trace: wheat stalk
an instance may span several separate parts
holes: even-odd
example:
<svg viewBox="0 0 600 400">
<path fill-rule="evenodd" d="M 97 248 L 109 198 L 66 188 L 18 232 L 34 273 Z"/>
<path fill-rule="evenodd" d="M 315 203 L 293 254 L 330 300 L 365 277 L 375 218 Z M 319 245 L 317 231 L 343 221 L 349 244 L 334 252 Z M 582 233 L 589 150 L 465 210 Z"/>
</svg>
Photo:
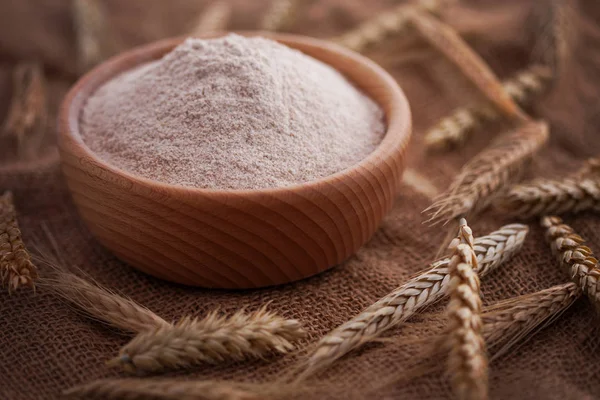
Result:
<svg viewBox="0 0 600 400">
<path fill-rule="evenodd" d="M 170 324 L 148 309 L 127 298 L 114 293 L 98 284 L 93 284 L 75 275 L 55 267 L 54 277 L 41 280 L 40 284 L 75 306 L 90 317 L 127 332 L 136 333 L 163 326 L 170 326 Z"/>
<path fill-rule="evenodd" d="M 408 16 L 410 22 L 427 42 L 434 47 L 460 70 L 498 111 L 510 119 L 522 122 L 528 120 L 529 118 L 505 90 L 501 83 L 489 67 L 461 37 L 453 28 L 420 10 L 411 9 Z"/>
<path fill-rule="evenodd" d="M 587 210 L 600 210 L 600 178 L 578 180 L 574 178 L 567 178 L 562 180 L 538 179 L 529 183 L 514 186 L 496 202 L 497 207 L 506 214 L 524 219 L 551 214 L 563 214 L 568 212 L 575 213 Z"/>
<path fill-rule="evenodd" d="M 458 399 L 467 399 L 480 400 L 487 399 L 487 358 L 485 344 L 482 334 L 483 328 L 481 317 L 480 283 L 476 272 L 477 268 L 477 260 L 473 247 L 472 236 L 464 235 L 465 230 L 470 233 L 470 229 L 463 218 L 460 223 L 460 235 L 452 241 L 449 247 L 453 252 L 447 268 L 450 276 L 449 291 L 450 300 L 447 308 L 448 324 L 448 332 L 445 345 L 449 350 L 447 368 L 451 378 L 452 387 Z"/>
<path fill-rule="evenodd" d="M 575 32 L 574 33 L 575 24 L 573 17 L 574 11 L 569 0 L 544 0 L 546 1 L 536 1 L 527 25 L 531 29 L 532 43 L 531 59 L 535 62 L 546 65 L 553 71 L 553 75 L 555 79 L 559 77 L 564 72 L 565 66 L 571 57 L 572 50 L 574 46 Z"/>
<path fill-rule="evenodd" d="M 241 310 L 230 317 L 220 316 L 213 312 L 203 319 L 184 318 L 174 326 L 162 326 L 140 333 L 130 342 L 122 348 L 118 357 L 110 361 L 110 365 L 120 365 L 127 371 L 157 371 L 188 366 L 203 362 L 214 363 L 226 360 L 238 360 L 250 357 L 261 357 L 273 350 L 279 353 L 285 353 L 294 348 L 292 343 L 306 335 L 298 320 L 287 320 L 263 309 L 248 315 Z"/>
<path fill-rule="evenodd" d="M 432 149 L 445 149 L 462 145 L 472 131 L 487 122 L 493 122 L 501 119 L 501 115 L 493 108 L 486 105 L 473 105 L 458 108 L 442 119 L 425 134 L 425 145 Z M 545 66 L 537 65 L 532 65 L 502 83 L 503 89 L 521 106 L 528 106 L 533 99 L 546 90 L 547 84 L 552 78 L 551 70 Z"/>
<path fill-rule="evenodd" d="M 405 4 L 400 5 L 391 10 L 386 11 L 366 21 L 355 28 L 337 37 L 332 38 L 331 40 L 346 47 L 358 52 L 363 51 L 371 45 L 380 42 L 390 36 L 399 34 L 408 29 L 408 17 L 409 11 L 415 8 L 423 10 L 434 14 L 438 14 L 448 0 L 421 0 L 413 3 Z"/>
<path fill-rule="evenodd" d="M 26 138 L 30 138 L 45 131 L 47 116 L 47 110 L 46 87 L 43 69 L 41 65 L 36 63 L 21 63 L 15 67 L 13 75 L 13 95 L 7 117 L 3 125 L 2 130 L 3 134 L 16 138 L 19 151 L 23 150 L 23 145 Z"/>
<path fill-rule="evenodd" d="M 83 73 L 98 64 L 113 53 L 111 33 L 109 28 L 107 12 L 102 1 L 98 0 L 71 0 L 71 12 L 76 36 L 77 56 L 78 69 Z"/>
<path fill-rule="evenodd" d="M 341 357 L 364 344 L 372 341 L 391 328 L 400 325 L 417 312 L 432 304 L 447 294 L 449 281 L 448 266 L 450 259 L 446 258 L 435 261 L 429 269 L 421 273 L 365 309 L 360 314 L 333 330 L 320 340 L 306 362 L 300 365 L 298 381 L 303 379 L 327 367 Z M 528 231 L 528 226 L 519 224 L 511 224 L 502 227 L 486 236 L 475 239 L 474 248 L 478 263 L 478 274 L 483 277 L 488 274 L 515 254 L 521 248 Z"/>
<path fill-rule="evenodd" d="M 430 216 L 429 222 L 434 225 L 442 221 L 447 222 L 457 217 L 469 215 L 480 211 L 492 202 L 497 194 L 516 178 L 523 167 L 547 140 L 548 134 L 548 125 L 541 121 L 530 121 L 512 131 L 497 138 L 491 145 L 476 156 L 464 166 L 447 191 L 438 197 L 434 204 L 425 210 Z"/>
<path fill-rule="evenodd" d="M 69 398 L 98 399 L 144 400 L 242 400 L 259 399 L 257 395 L 252 395 L 251 391 L 244 389 L 243 385 L 231 382 L 203 381 L 186 381 L 171 379 L 105 379 L 74 387 L 64 392 L 65 396 Z"/>
<path fill-rule="evenodd" d="M 221 31 L 226 29 L 229 23 L 233 9 L 231 4 L 226 0 L 222 0 L 216 1 L 208 5 L 207 9 L 200 14 L 193 28 L 190 32 L 190 36 L 199 36 L 210 32 Z"/>
<path fill-rule="evenodd" d="M 561 265 L 570 274 L 571 278 L 590 299 L 595 306 L 600 308 L 600 268 L 597 261 L 589 247 L 583 245 L 584 240 L 581 236 L 577 235 L 571 227 L 563 223 L 561 219 L 555 216 L 543 217 L 541 224 L 546 230 L 546 238 L 550 242 L 553 253 L 555 254 Z"/>
<path fill-rule="evenodd" d="M 484 338 L 490 349 L 490 354 L 494 354 L 492 359 L 498 358 L 524 339 L 537 329 L 542 329 L 550 324 L 578 299 L 581 293 L 580 289 L 572 281 L 537 292 L 505 300 L 484 309 L 482 316 L 484 324 Z"/>
<path fill-rule="evenodd" d="M 11 192 L 5 192 L 0 198 L 0 282 L 3 286 L 8 288 L 9 292 L 17 289 L 21 286 L 29 286 L 34 288 L 34 281 L 38 276 L 36 267 L 34 265 L 22 239 L 21 234 L 17 220 L 16 213 Z"/>
<path fill-rule="evenodd" d="M 272 31 L 280 31 L 285 29 L 292 23 L 300 3 L 298 0 L 273 0 L 262 21 L 260 27 L 261 30 Z"/>
</svg>

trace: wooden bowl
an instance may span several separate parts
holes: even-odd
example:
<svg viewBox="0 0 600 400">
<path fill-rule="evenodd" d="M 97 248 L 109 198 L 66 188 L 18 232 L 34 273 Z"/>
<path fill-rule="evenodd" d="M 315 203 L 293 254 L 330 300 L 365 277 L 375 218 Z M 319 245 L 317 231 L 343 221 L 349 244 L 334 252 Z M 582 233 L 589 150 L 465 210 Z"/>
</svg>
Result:
<svg viewBox="0 0 600 400">
<path fill-rule="evenodd" d="M 88 97 L 101 85 L 126 70 L 159 58 L 182 42 L 183 38 L 165 40 L 128 51 L 105 62 L 80 79 L 64 100 L 59 119 L 59 145 L 64 175 L 80 215 L 97 239 L 120 258 L 140 270 L 163 279 L 184 284 L 215 288 L 254 288 L 291 282 L 316 274 L 342 262 L 356 252 L 374 233 L 384 215 L 390 210 L 401 179 L 404 156 L 411 132 L 411 115 L 407 100 L 393 78 L 373 62 L 355 53 L 328 42 L 307 37 L 259 32 L 245 32 L 247 36 L 265 36 L 303 52 L 337 69 L 378 103 L 386 114 L 387 132 L 380 146 L 357 165 L 325 178 L 298 185 L 269 189 L 245 190 L 211 190 L 171 185 L 139 177 L 108 164 L 92 152 L 84 143 L 80 135 L 79 117 Z"/>
</svg>

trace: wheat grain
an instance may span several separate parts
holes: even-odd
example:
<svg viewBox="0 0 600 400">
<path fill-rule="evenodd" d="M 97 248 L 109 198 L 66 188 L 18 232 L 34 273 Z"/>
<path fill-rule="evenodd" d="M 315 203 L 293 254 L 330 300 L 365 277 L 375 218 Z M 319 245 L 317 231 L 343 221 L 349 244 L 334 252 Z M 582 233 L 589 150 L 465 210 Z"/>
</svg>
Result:
<svg viewBox="0 0 600 400">
<path fill-rule="evenodd" d="M 484 338 L 489 347 L 492 360 L 506 353 L 525 338 L 530 338 L 533 331 L 543 328 L 550 324 L 578 299 L 581 293 L 580 289 L 572 281 L 564 284 L 559 285 L 533 293 L 504 300 L 484 309 L 482 316 L 484 324 Z"/>
<path fill-rule="evenodd" d="M 225 0 L 220 0 L 211 3 L 207 7 L 207 9 L 202 11 L 194 25 L 193 29 L 190 30 L 190 36 L 199 36 L 207 33 L 226 30 L 230 20 L 233 9 L 229 1 Z"/>
<path fill-rule="evenodd" d="M 299 322 L 295 320 L 286 320 L 263 309 L 251 314 L 239 312 L 228 318 L 218 315 L 214 312 L 202 319 L 184 318 L 173 326 L 163 326 L 140 333 L 130 342 L 121 349 L 119 357 L 111 361 L 111 365 L 120 365 L 127 371 L 160 371 L 168 369 L 184 367 L 203 362 L 214 363 L 226 360 L 239 360 L 250 356 L 261 357 L 273 350 L 279 353 L 285 353 L 294 348 L 292 343 L 305 335 Z"/>
<path fill-rule="evenodd" d="M 71 0 L 71 13 L 76 36 L 77 58 L 78 67 L 79 71 L 83 73 L 101 62 L 114 52 L 113 45 L 114 40 L 109 29 L 107 12 L 102 1 L 98 0 Z"/>
<path fill-rule="evenodd" d="M 548 126 L 545 122 L 537 121 L 531 121 L 517 128 L 513 131 L 498 137 L 491 145 L 476 156 L 464 166 L 447 191 L 439 196 L 432 206 L 424 210 L 430 214 L 429 223 L 436 224 L 443 221 L 447 222 L 457 217 L 466 216 L 479 212 L 490 204 L 498 193 L 517 177 L 523 167 L 548 139 Z"/>
<path fill-rule="evenodd" d="M 42 135 L 45 131 L 47 118 L 47 109 L 46 86 L 43 69 L 41 65 L 36 63 L 21 63 L 15 67 L 13 75 L 13 94 L 8 114 L 2 129 L 4 135 L 9 135 L 17 139 L 17 147 L 20 152 L 24 150 L 24 144 L 27 139 L 29 143 L 33 143 L 32 139 Z M 29 152 L 35 150 L 30 148 Z"/>
<path fill-rule="evenodd" d="M 40 285 L 53 292 L 91 317 L 123 331 L 136 333 L 162 326 L 170 326 L 170 324 L 151 311 L 128 298 L 116 294 L 97 284 L 93 284 L 71 273 L 65 271 L 55 266 L 52 278 L 46 278 L 40 281 Z"/>
<path fill-rule="evenodd" d="M 531 30 L 532 44 L 531 59 L 535 62 L 548 66 L 552 71 L 555 79 L 559 78 L 563 73 L 567 63 L 571 57 L 574 46 L 574 40 L 576 37 L 574 15 L 574 11 L 569 0 L 546 0 L 535 2 L 527 26 Z"/>
<path fill-rule="evenodd" d="M 260 27 L 261 30 L 272 31 L 278 31 L 285 30 L 288 26 L 292 24 L 294 18 L 297 10 L 300 4 L 299 0 L 273 0 L 262 21 Z"/>
<path fill-rule="evenodd" d="M 171 379 L 105 379 L 74 387 L 64 392 L 65 396 L 69 398 L 98 399 L 143 400 L 243 400 L 258 399 L 261 397 L 251 394 L 251 390 L 246 390 L 243 385 L 231 382 L 205 381 L 186 381 Z"/>
<path fill-rule="evenodd" d="M 448 322 L 448 332 L 445 345 L 449 349 L 448 360 L 448 372 L 450 373 L 452 386 L 457 398 L 478 400 L 487 399 L 487 359 L 485 345 L 482 334 L 483 326 L 481 318 L 481 300 L 479 294 L 480 287 L 479 278 L 476 273 L 477 261 L 472 241 L 466 240 L 462 234 L 468 227 L 462 218 L 460 225 L 460 232 L 459 237 L 455 238 L 449 247 L 453 252 L 447 268 L 450 276 L 449 289 L 450 300 L 447 308 Z"/>
<path fill-rule="evenodd" d="M 438 260 L 431 264 L 428 270 L 419 274 L 367 308 L 354 318 L 338 327 L 326 335 L 319 341 L 307 360 L 300 365 L 298 380 L 301 380 L 327 367 L 341 357 L 364 344 L 372 341 L 391 328 L 400 325 L 420 310 L 442 298 L 447 294 L 449 278 L 448 271 L 449 258 Z M 527 225 L 511 224 L 502 227 L 486 236 L 475 239 L 473 243 L 478 262 L 478 274 L 483 277 L 492 271 L 515 254 L 521 248 L 528 231 Z"/>
<path fill-rule="evenodd" d="M 8 288 L 9 293 L 17 289 L 21 286 L 29 286 L 34 289 L 34 281 L 38 276 L 36 267 L 34 265 L 22 239 L 21 234 L 17 220 L 16 213 L 11 192 L 5 192 L 0 198 L 0 282 L 2 286 Z"/>
<path fill-rule="evenodd" d="M 529 183 L 514 186 L 495 203 L 498 209 L 508 215 L 525 219 L 551 214 L 575 213 L 587 210 L 600 210 L 600 178 L 578 180 L 574 178 L 567 178 L 562 180 L 538 179 Z"/>
<path fill-rule="evenodd" d="M 458 108 L 442 119 L 426 133 L 425 144 L 431 149 L 446 149 L 462 145 L 467 139 L 471 132 L 485 123 L 501 120 L 501 116 L 496 110 L 486 105 L 473 105 Z M 504 89 L 520 106 L 528 106 L 534 98 L 545 91 L 552 77 L 550 69 L 540 65 L 532 65 L 519 72 L 513 77 L 501 83 Z"/>
<path fill-rule="evenodd" d="M 408 14 L 411 9 L 415 8 L 423 10 L 437 15 L 443 7 L 449 1 L 445 0 L 421 0 L 413 3 L 405 4 L 400 5 L 391 10 L 385 11 L 359 25 L 359 26 L 337 37 L 332 38 L 331 40 L 351 49 L 355 51 L 363 51 L 371 45 L 380 42 L 386 38 L 394 35 L 398 35 L 408 29 Z"/>
<path fill-rule="evenodd" d="M 550 242 L 552 251 L 556 256 L 563 268 L 570 274 L 571 278 L 590 299 L 593 305 L 600 309 L 600 268 L 598 265 L 598 260 L 594 257 L 590 248 L 583 245 L 584 241 L 582 237 L 575 233 L 571 227 L 563 223 L 561 219 L 555 216 L 543 217 L 541 224 L 546 230 L 546 238 Z"/>
<path fill-rule="evenodd" d="M 530 118 L 521 110 L 517 104 L 504 89 L 501 83 L 488 66 L 460 36 L 454 29 L 421 10 L 411 9 L 408 14 L 410 25 L 415 27 L 424 39 L 441 53 L 461 71 L 497 110 L 511 120 L 515 120 L 521 122 L 526 121 Z"/>
</svg>

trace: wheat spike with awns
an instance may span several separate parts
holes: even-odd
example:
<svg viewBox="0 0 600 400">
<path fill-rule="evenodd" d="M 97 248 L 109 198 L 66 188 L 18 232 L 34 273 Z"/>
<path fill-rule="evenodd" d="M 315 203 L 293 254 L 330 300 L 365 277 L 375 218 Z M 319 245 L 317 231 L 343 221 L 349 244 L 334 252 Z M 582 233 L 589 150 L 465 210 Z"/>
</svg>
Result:
<svg viewBox="0 0 600 400">
<path fill-rule="evenodd" d="M 600 267 L 590 248 L 584 245 L 584 239 L 580 236 L 569 226 L 565 224 L 559 217 L 553 216 L 543 217 L 541 224 L 546 230 L 546 238 L 550 243 L 552 251 L 556 256 L 561 266 L 568 272 L 572 279 L 588 297 L 597 308 L 600 309 Z"/>
<path fill-rule="evenodd" d="M 451 259 L 443 258 L 432 263 L 427 270 L 419 274 L 373 304 L 358 315 L 329 333 L 319 341 L 307 360 L 301 364 L 298 381 L 328 367 L 336 360 L 364 344 L 374 340 L 392 327 L 398 326 L 419 311 L 447 295 L 449 279 L 448 266 Z M 477 261 L 478 274 L 483 277 L 491 272 L 519 251 L 528 232 L 528 226 L 519 224 L 511 224 L 502 227 L 486 236 L 476 238 L 473 243 Z"/>
<path fill-rule="evenodd" d="M 450 276 L 449 288 L 450 300 L 447 308 L 448 324 L 448 331 L 445 345 L 449 350 L 447 367 L 453 390 L 457 398 L 461 400 L 482 400 L 487 399 L 487 359 L 485 343 L 483 337 L 483 324 L 481 320 L 481 300 L 479 295 L 480 285 L 476 271 L 477 267 L 477 260 L 473 247 L 473 240 L 471 231 L 464 219 L 459 222 L 459 236 L 452 241 L 449 247 L 453 252 L 448 268 Z"/>
<path fill-rule="evenodd" d="M 11 292 L 23 286 L 27 286 L 34 288 L 34 281 L 38 276 L 37 269 L 31 260 L 31 257 L 24 244 L 18 224 L 12 193 L 7 191 L 0 198 L 0 282 L 2 286 L 7 288 Z"/>
<path fill-rule="evenodd" d="M 118 357 L 110 361 L 111 365 L 119 366 L 128 372 L 151 371 L 159 371 L 185 367 L 200 363 L 217 363 L 226 360 L 239 360 L 251 357 L 262 357 L 273 351 L 282 354 L 294 349 L 293 343 L 306 335 L 299 321 L 285 319 L 263 308 L 253 313 L 238 312 L 229 317 L 219 316 L 215 311 L 202 319 L 184 318 L 175 325 L 162 326 L 142 332 L 122 348 Z"/>
</svg>

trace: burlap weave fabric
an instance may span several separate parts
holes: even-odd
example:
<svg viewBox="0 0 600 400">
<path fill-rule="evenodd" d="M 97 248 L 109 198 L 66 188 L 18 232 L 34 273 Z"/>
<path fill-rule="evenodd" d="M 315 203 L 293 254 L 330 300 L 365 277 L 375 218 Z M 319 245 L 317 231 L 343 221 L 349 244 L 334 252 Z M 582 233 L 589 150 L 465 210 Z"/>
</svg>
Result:
<svg viewBox="0 0 600 400">
<path fill-rule="evenodd" d="M 431 201 L 405 185 L 398 195 L 395 206 L 371 241 L 353 259 L 319 276 L 285 286 L 251 291 L 204 290 L 169 284 L 137 272 L 111 255 L 93 239 L 74 209 L 59 170 L 54 146 L 55 126 L 50 122 L 43 148 L 34 156 L 19 159 L 10 145 L 0 145 L 0 190 L 13 190 L 24 238 L 31 247 L 45 238 L 43 226 L 55 236 L 64 262 L 78 266 L 99 282 L 138 301 L 171 321 L 183 315 L 202 315 L 218 307 L 228 313 L 243 307 L 253 310 L 270 301 L 270 309 L 304 322 L 311 333 L 303 344 L 311 343 L 386 293 L 431 261 L 446 233 L 444 229 L 427 227 L 421 212 Z M 0 399 L 57 399 L 64 388 L 96 379 L 121 375 L 104 364 L 129 338 L 95 322 L 88 320 L 40 288 L 35 294 L 23 289 L 10 296 L 0 291 Z M 553 324 L 507 356 L 493 362 L 490 367 L 491 399 L 590 399 L 600 397 L 600 317 L 583 297 Z M 600 154 L 600 4 L 591 0 L 579 0 L 576 25 L 579 40 L 563 78 L 531 112 L 551 122 L 551 141 L 527 172 L 528 176 L 559 177 L 576 170 L 586 157 Z M 420 41 L 404 36 L 378 44 L 366 53 L 392 73 L 406 91 L 412 107 L 415 130 L 407 163 L 443 191 L 463 163 L 482 149 L 502 127 L 487 128 L 478 132 L 464 149 L 444 154 L 427 154 L 423 147 L 423 131 L 441 116 L 472 98 L 470 92 L 454 70 Z M 74 82 L 75 48 L 67 1 L 39 0 L 0 0 L 0 120 L 6 115 L 11 93 L 10 70 L 17 60 L 32 58 L 44 62 L 50 82 L 50 107 L 53 118 L 66 89 Z M 368 346 L 340 360 L 328 371 L 306 385 L 315 385 L 314 398 L 420 398 L 443 399 L 451 397 L 445 376 L 435 373 L 373 393 L 373 389 L 394 374 L 400 374 L 419 349 L 404 344 L 407 331 L 425 338 L 441 327 L 424 317 L 417 317 L 406 327 L 391 331 L 392 342 Z M 527 64 L 526 14 L 533 1 L 464 1 L 445 15 L 503 78 Z M 124 48 L 159 38 L 184 34 L 208 1 L 188 0 L 107 0 L 111 24 Z M 563 283 L 567 278 L 555 264 L 538 223 L 533 223 L 524 249 L 515 259 L 482 281 L 485 304 Z M 323 38 L 340 33 L 398 1 L 312 0 L 303 2 L 291 31 Z M 284 358 L 200 367 L 176 375 L 192 379 L 215 378 L 268 381 L 296 360 L 293 355 Z M 256 26 L 269 1 L 237 1 L 231 28 L 248 30 Z M 587 213 L 565 219 L 600 253 L 600 216 Z M 478 236 L 512 221 L 492 211 L 468 222 Z"/>
</svg>

